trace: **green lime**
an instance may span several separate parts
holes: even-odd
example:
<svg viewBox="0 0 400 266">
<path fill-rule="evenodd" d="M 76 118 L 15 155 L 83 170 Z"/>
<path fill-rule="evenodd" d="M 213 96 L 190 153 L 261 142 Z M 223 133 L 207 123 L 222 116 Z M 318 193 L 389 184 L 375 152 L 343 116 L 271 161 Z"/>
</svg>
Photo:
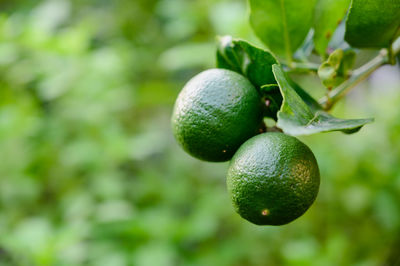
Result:
<svg viewBox="0 0 400 266">
<path fill-rule="evenodd" d="M 207 161 L 212 161 L 216 162 L 229 160 L 244 141 L 257 134 L 262 124 L 262 117 L 263 109 L 260 96 L 254 86 L 243 76 L 235 72 L 224 69 L 209 69 L 197 75 L 188 82 L 180 93 L 176 101 L 173 112 L 171 122 L 174 135 L 177 141 L 188 153 L 197 158 Z"/>
<path fill-rule="evenodd" d="M 264 133 L 250 139 L 243 144 L 232 158 L 227 175 L 227 185 L 236 211 L 245 219 L 257 225 L 282 225 L 292 221 L 304 214 L 314 201 L 318 193 L 320 181 L 319 169 L 315 158 L 311 150 L 303 143 L 294 137 L 279 133 Z"/>
</svg>

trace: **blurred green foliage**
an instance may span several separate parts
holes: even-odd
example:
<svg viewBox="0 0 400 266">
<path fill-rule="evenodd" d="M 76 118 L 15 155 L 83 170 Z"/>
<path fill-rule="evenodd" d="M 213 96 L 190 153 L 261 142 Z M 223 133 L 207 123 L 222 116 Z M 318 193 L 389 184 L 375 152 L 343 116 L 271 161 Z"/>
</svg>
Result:
<svg viewBox="0 0 400 266">
<path fill-rule="evenodd" d="M 215 35 L 227 34 L 255 41 L 246 18 L 246 5 L 245 1 L 199 0 L 131 0 L 109 1 L 69 0 L 38 1 L 20 0 L 16 1 L 0 1 L 0 180 L 0 265 L 136 265 L 140 266 L 169 265 L 398 265 L 400 261 L 400 111 L 400 82 L 398 69 L 389 66 L 380 70 L 335 110 L 336 115 L 347 117 L 376 116 L 376 122 L 363 128 L 360 133 L 350 136 L 338 133 L 323 134 L 302 138 L 314 151 L 320 164 L 322 181 L 320 193 L 314 205 L 303 217 L 284 227 L 258 227 L 247 222 L 234 213 L 225 186 L 226 164 L 203 163 L 186 155 L 173 140 L 169 126 L 169 119 L 175 97 L 185 82 L 195 73 L 214 66 Z M 308 88 L 321 87 L 315 80 L 301 80 Z"/>
</svg>

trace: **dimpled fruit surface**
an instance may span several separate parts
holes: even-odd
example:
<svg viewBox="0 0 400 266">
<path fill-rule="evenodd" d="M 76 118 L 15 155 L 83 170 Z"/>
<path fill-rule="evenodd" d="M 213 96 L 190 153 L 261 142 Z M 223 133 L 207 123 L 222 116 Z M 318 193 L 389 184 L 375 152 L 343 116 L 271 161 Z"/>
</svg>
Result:
<svg viewBox="0 0 400 266">
<path fill-rule="evenodd" d="M 233 71 L 222 69 L 209 69 L 197 75 L 188 82 L 178 96 L 174 108 L 171 121 L 173 133 L 177 141 L 183 148 L 187 152 L 193 156 L 201 160 L 217 162 L 230 160 L 235 152 L 240 146 L 245 141 L 256 134 L 261 126 L 262 120 L 262 110 L 261 98 L 255 87 L 243 76 Z"/>
<path fill-rule="evenodd" d="M 232 158 L 227 175 L 227 184 L 235 210 L 245 219 L 257 225 L 280 225 L 288 223 L 303 215 L 314 201 L 318 193 L 320 181 L 319 169 L 315 158 L 311 150 L 304 144 L 294 137 L 279 133 L 263 133 L 252 138 L 244 143 Z"/>
</svg>

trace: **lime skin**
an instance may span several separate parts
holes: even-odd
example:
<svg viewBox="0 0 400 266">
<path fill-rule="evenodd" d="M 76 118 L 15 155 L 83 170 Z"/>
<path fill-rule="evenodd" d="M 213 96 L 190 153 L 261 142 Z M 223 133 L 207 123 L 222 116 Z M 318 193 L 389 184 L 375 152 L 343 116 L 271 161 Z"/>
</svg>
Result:
<svg viewBox="0 0 400 266">
<path fill-rule="evenodd" d="M 172 130 L 176 140 L 183 148 L 187 152 L 191 155 L 204 161 L 219 162 L 230 160 L 241 144 L 251 137 L 258 133 L 262 125 L 263 113 L 263 108 L 261 98 L 255 87 L 243 76 L 235 72 L 224 69 L 209 69 L 197 75 L 186 84 L 178 96 L 173 111 L 171 122 Z"/>
<path fill-rule="evenodd" d="M 232 158 L 227 175 L 227 186 L 236 212 L 245 219 L 257 225 L 281 225 L 289 223 L 304 214 L 314 201 L 318 193 L 320 181 L 320 176 L 317 162 L 311 150 L 303 143 L 294 137 L 275 132 L 260 134 L 250 139 L 243 144 Z"/>
</svg>

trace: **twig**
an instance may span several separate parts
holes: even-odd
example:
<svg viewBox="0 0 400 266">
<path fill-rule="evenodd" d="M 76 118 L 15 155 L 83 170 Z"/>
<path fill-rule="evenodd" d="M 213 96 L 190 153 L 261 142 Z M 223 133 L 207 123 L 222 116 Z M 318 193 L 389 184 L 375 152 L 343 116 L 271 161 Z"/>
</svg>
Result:
<svg viewBox="0 0 400 266">
<path fill-rule="evenodd" d="M 344 96 L 353 88 L 368 77 L 370 74 L 383 65 L 388 64 L 390 60 L 387 49 L 380 50 L 380 54 L 367 63 L 354 71 L 351 77 L 340 85 L 335 89 L 331 91 L 324 97 L 319 101 L 325 110 L 330 110 L 336 102 L 337 102 Z M 392 44 L 391 50 L 395 56 L 397 54 L 400 52 L 400 37 Z"/>
<path fill-rule="evenodd" d="M 301 73 L 313 71 L 311 72 L 317 72 L 319 67 L 319 65 L 314 63 L 308 62 L 292 62 L 289 69 L 288 68 L 288 72 L 297 73 Z"/>
</svg>

